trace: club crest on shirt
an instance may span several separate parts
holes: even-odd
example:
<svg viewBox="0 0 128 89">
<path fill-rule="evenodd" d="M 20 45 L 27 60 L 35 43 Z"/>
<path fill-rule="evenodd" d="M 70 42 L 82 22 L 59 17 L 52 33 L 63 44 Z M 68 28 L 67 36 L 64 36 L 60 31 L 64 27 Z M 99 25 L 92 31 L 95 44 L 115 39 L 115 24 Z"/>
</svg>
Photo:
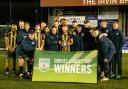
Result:
<svg viewBox="0 0 128 89">
<path fill-rule="evenodd" d="M 34 43 L 36 42 L 32 42 L 32 45 L 36 44 Z"/>
<path fill-rule="evenodd" d="M 118 36 L 119 34 L 117 31 L 116 35 Z"/>
</svg>

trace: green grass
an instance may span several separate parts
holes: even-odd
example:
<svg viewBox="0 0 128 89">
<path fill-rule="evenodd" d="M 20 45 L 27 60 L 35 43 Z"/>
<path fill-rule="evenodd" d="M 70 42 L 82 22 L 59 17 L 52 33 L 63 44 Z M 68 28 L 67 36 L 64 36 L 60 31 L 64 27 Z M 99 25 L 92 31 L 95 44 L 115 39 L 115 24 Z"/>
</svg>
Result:
<svg viewBox="0 0 128 89">
<path fill-rule="evenodd" d="M 103 83 L 99 82 L 96 84 L 89 84 L 73 83 L 59 83 L 55 82 L 57 83 L 49 82 L 31 82 L 31 80 L 24 79 L 22 80 L 18 77 L 14 76 L 16 75 L 10 74 L 9 78 L 6 78 L 4 73 L 5 59 L 5 52 L 1 51 L 0 52 L 0 89 L 128 89 L 128 83 L 127 85 L 128 81 L 128 54 L 123 54 L 123 79 L 121 80 L 110 80 L 109 82 L 105 82 Z"/>
</svg>

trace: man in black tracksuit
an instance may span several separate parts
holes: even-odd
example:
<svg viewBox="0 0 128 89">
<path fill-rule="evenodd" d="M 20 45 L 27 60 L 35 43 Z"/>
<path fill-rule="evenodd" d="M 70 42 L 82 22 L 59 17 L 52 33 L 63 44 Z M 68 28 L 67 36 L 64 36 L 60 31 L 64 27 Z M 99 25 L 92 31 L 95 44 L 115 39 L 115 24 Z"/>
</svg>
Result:
<svg viewBox="0 0 128 89">
<path fill-rule="evenodd" d="M 82 30 L 80 26 L 78 26 L 78 22 L 74 20 L 72 23 L 72 27 L 70 29 L 69 34 L 72 35 L 73 39 L 73 45 L 71 47 L 71 51 L 83 51 L 84 49 L 83 43 L 83 39 L 84 33 L 83 34 Z"/>
<path fill-rule="evenodd" d="M 86 51 L 90 51 L 95 49 L 95 40 L 93 36 L 92 38 L 91 31 L 90 24 L 89 20 L 85 20 L 84 23 L 85 26 L 82 28 L 82 32 L 84 33 L 83 38 L 83 43 L 85 52 Z"/>
<path fill-rule="evenodd" d="M 99 42 L 98 55 L 98 63 L 100 71 L 99 72 L 99 76 L 101 77 L 101 81 L 108 81 L 109 79 L 109 63 L 111 60 L 115 52 L 115 47 L 111 40 L 109 40 L 109 37 L 108 39 L 107 34 L 102 32 L 102 30 L 96 30 L 92 31 L 93 38 L 94 37 L 98 37 L 99 35 L 99 40 L 98 44 Z"/>
<path fill-rule="evenodd" d="M 26 22 L 25 23 L 25 27 L 21 32 L 20 30 L 18 34 L 17 35 L 17 44 L 20 45 L 20 44 L 24 38 L 27 38 L 29 31 L 30 27 L 30 23 Z"/>
<path fill-rule="evenodd" d="M 114 21 L 112 25 L 113 27 L 112 31 L 109 32 L 109 36 L 110 40 L 114 43 L 116 49 L 116 53 L 115 53 L 113 58 L 112 61 L 112 76 L 110 77 L 115 78 L 116 78 L 116 63 L 118 67 L 117 66 L 118 70 L 118 74 L 117 72 L 118 76 L 117 74 L 117 79 L 121 79 L 122 75 L 122 52 L 123 40 L 123 36 L 122 32 L 118 29 L 118 22 L 116 21 Z"/>
<path fill-rule="evenodd" d="M 59 51 L 59 44 L 58 43 L 60 39 L 59 36 L 57 32 L 57 28 L 53 26 L 51 32 L 46 36 L 45 43 L 46 47 L 45 45 L 45 50 L 50 51 Z"/>
</svg>

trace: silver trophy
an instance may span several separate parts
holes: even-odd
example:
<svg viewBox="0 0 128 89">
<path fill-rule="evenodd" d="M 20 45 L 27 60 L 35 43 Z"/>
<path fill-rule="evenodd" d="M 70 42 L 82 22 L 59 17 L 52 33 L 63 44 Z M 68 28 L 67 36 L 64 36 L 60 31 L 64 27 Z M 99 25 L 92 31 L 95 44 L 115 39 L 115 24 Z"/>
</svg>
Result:
<svg viewBox="0 0 128 89">
<path fill-rule="evenodd" d="M 67 47 L 67 41 L 65 39 L 62 43 L 62 47 Z"/>
</svg>

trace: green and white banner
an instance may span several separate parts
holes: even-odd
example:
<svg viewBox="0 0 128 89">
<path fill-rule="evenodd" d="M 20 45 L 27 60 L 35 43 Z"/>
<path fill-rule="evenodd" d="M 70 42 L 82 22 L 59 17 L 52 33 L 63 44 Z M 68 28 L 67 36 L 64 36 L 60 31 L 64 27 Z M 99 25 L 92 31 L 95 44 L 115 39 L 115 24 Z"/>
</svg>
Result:
<svg viewBox="0 0 128 89">
<path fill-rule="evenodd" d="M 32 81 L 39 81 L 56 82 L 72 82 L 89 83 L 97 83 L 97 51 L 93 51 L 83 52 L 85 51 L 79 52 L 63 52 L 47 51 L 41 52 L 43 51 L 36 51 L 35 54 L 34 64 L 33 73 Z"/>
</svg>

